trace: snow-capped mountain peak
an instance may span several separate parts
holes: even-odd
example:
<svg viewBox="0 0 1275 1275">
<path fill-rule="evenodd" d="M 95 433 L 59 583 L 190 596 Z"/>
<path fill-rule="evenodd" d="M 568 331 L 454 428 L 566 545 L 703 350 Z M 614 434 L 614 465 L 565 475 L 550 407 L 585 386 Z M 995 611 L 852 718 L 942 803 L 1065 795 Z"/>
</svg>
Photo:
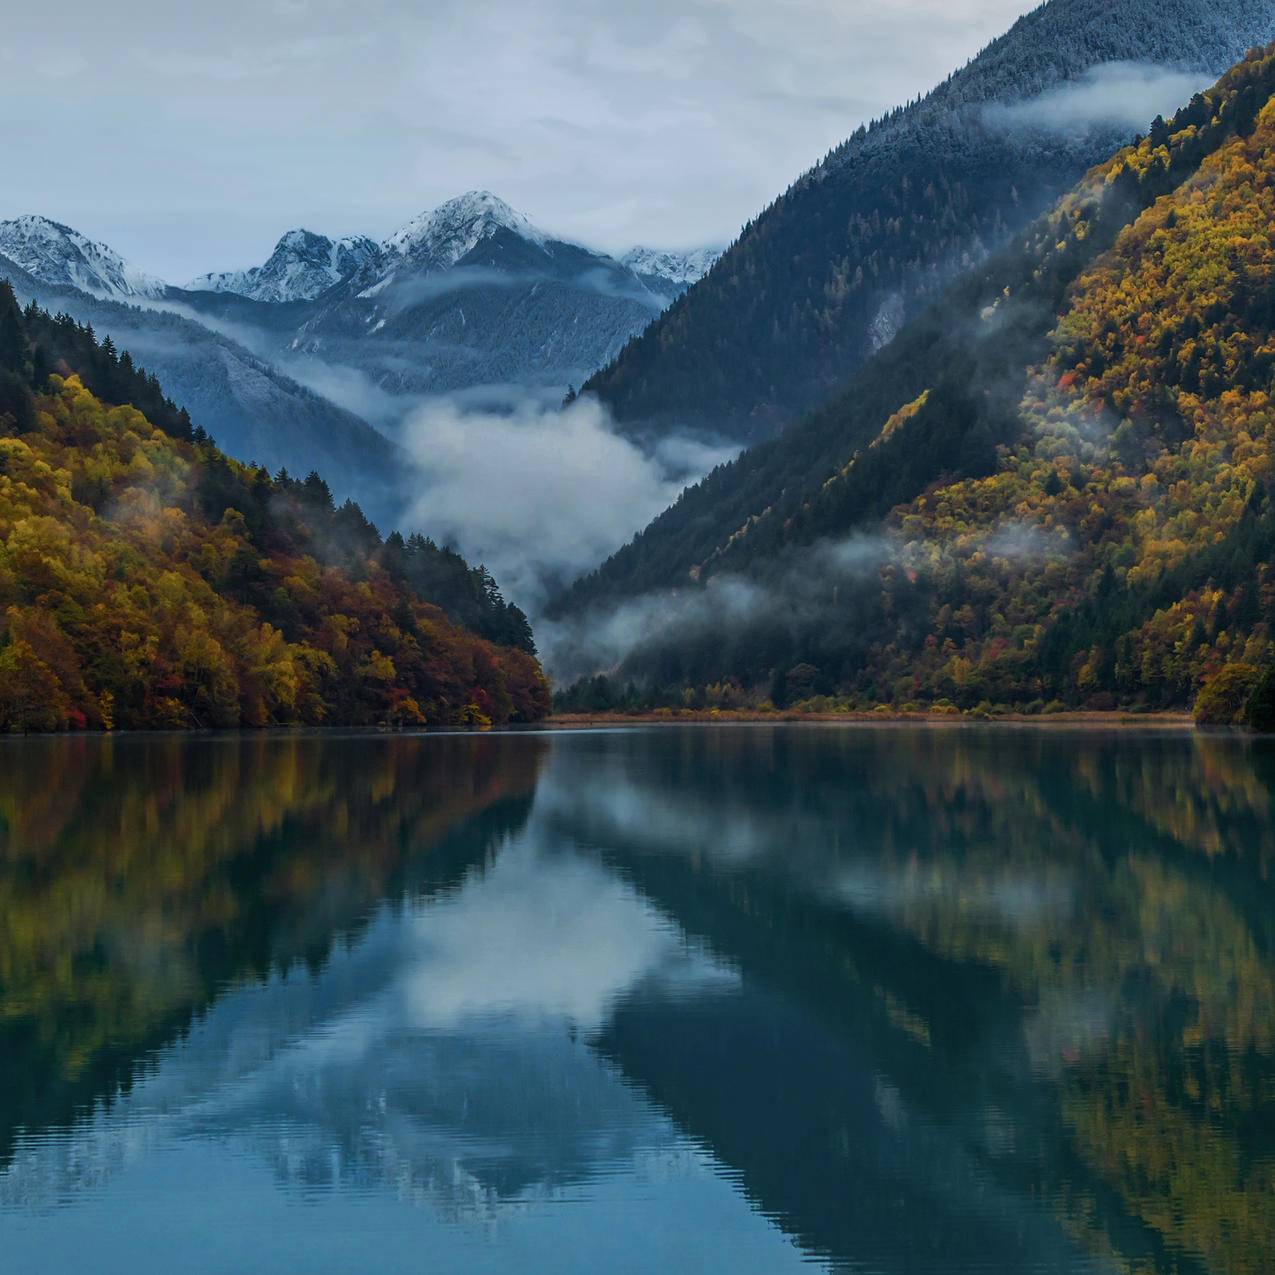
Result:
<svg viewBox="0 0 1275 1275">
<path fill-rule="evenodd" d="M 382 246 L 387 256 L 397 255 L 432 270 L 445 270 L 456 264 L 482 241 L 503 229 L 541 248 L 550 242 L 550 237 L 534 225 L 526 216 L 492 193 L 484 191 L 472 191 L 446 202 L 433 210 L 420 214 L 387 238 Z"/>
<path fill-rule="evenodd" d="M 71 228 L 39 215 L 28 215 L 0 222 L 0 253 L 37 279 L 50 284 L 73 287 L 102 299 L 153 298 L 163 296 L 169 287 L 164 281 L 143 271 L 127 261 L 107 245 L 90 239 Z"/>
<path fill-rule="evenodd" d="M 628 252 L 620 259 L 622 264 L 644 280 L 651 279 L 666 281 L 684 288 L 693 285 L 708 272 L 722 254 L 718 249 L 706 248 L 688 252 L 663 251 L 639 246 Z"/>
<path fill-rule="evenodd" d="M 280 238 L 268 260 L 262 265 L 240 270 L 207 273 L 193 280 L 187 287 L 193 291 L 231 292 L 263 302 L 286 302 L 313 299 L 336 284 L 349 278 L 365 266 L 378 260 L 382 250 L 367 236 L 351 236 L 336 240 L 299 227 L 289 231 Z"/>
</svg>

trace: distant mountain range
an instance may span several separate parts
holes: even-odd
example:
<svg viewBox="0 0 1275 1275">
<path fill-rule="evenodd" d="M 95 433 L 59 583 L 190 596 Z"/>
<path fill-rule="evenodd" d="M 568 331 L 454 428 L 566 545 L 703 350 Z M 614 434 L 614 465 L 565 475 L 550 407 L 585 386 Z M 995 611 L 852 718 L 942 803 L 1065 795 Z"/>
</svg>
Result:
<svg viewBox="0 0 1275 1275">
<path fill-rule="evenodd" d="M 712 254 L 681 256 L 642 253 L 643 275 L 622 262 L 545 232 L 502 200 L 487 192 L 472 192 L 408 222 L 306 309 L 287 346 L 293 354 L 360 371 L 392 393 L 441 393 L 494 384 L 555 392 L 581 381 L 616 353 L 706 267 Z"/>
<path fill-rule="evenodd" d="M 368 237 L 356 236 L 334 240 L 304 229 L 295 229 L 284 234 L 265 264 L 247 269 L 209 273 L 200 276 L 187 285 L 187 291 L 229 292 L 254 300 L 269 303 L 312 300 L 330 288 L 348 278 L 367 262 L 380 256 L 380 247 Z"/>
<path fill-rule="evenodd" d="M 637 247 L 616 260 L 538 230 L 530 219 L 490 192 L 474 191 L 417 216 L 381 243 L 362 235 L 335 240 L 302 228 L 283 234 L 269 259 L 260 267 L 202 274 L 185 286 L 185 292 L 226 292 L 263 302 L 312 301 L 332 287 L 360 277 L 365 288 L 385 282 L 387 275 L 409 271 L 436 274 L 458 266 L 485 241 L 505 233 L 542 249 L 556 243 L 575 250 L 611 270 L 617 265 L 644 284 L 654 301 L 666 304 L 705 274 L 720 253 L 712 248 L 680 253 Z M 638 292 L 626 277 L 627 290 Z"/>
<path fill-rule="evenodd" d="M 358 377 L 393 395 L 437 394 L 496 385 L 504 392 L 560 395 L 613 355 L 710 265 L 714 254 L 704 251 L 683 255 L 636 249 L 626 263 L 547 234 L 490 192 L 474 192 L 415 218 L 381 243 L 359 236 L 334 240 L 301 228 L 284 234 L 265 263 L 247 269 L 207 273 L 180 288 L 139 270 L 108 246 L 47 218 L 29 215 L 0 223 L 0 277 L 10 277 L 19 296 L 89 323 L 161 378 L 166 390 L 233 455 L 275 468 L 329 473 L 338 496 L 355 496 L 384 525 L 394 525 L 402 503 L 405 459 L 363 416 L 369 411 Z M 356 373 L 348 410 L 301 382 L 325 388 L 348 373 Z"/>
<path fill-rule="evenodd" d="M 749 223 L 712 269 L 583 388 L 603 401 L 630 435 L 649 438 L 689 427 L 742 444 L 763 440 L 823 402 L 951 281 L 1041 214 L 1088 169 L 1148 126 L 1157 113 L 1171 114 L 1253 46 L 1275 39 L 1275 6 L 1268 0 L 1052 0 L 1030 13 L 931 94 L 855 132 Z"/>
</svg>

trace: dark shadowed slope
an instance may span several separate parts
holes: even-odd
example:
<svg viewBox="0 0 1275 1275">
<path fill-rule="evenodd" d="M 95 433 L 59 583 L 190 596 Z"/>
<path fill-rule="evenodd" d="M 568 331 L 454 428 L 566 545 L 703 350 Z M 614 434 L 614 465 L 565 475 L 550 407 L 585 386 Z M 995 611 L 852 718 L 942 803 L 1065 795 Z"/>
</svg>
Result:
<svg viewBox="0 0 1275 1275">
<path fill-rule="evenodd" d="M 1053 0 L 1031 14 L 925 99 L 855 134 L 797 182 L 746 229 L 711 272 L 586 384 L 635 435 L 696 427 L 744 443 L 760 440 L 826 398 L 959 270 L 977 261 L 1047 208 L 1089 168 L 1146 127 L 1158 111 L 1168 115 L 1190 97 L 1193 73 L 1211 81 L 1249 48 L 1275 38 L 1275 6 L 1267 0 Z M 1154 64 L 1167 74 L 1106 65 L 1130 62 Z"/>
<path fill-rule="evenodd" d="M 769 686 L 777 701 L 834 692 L 871 703 L 949 700 L 961 705 L 1059 700 L 1076 704 L 1186 706 L 1200 683 L 1230 664 L 1252 669 L 1271 658 L 1271 625 L 1275 620 L 1272 375 L 1275 184 L 1275 52 L 1252 56 L 1145 140 L 1098 168 L 1031 231 L 956 285 L 869 364 L 834 403 L 710 476 L 562 602 L 561 612 L 589 618 L 654 592 L 666 602 L 628 669 L 662 684 Z"/>
</svg>

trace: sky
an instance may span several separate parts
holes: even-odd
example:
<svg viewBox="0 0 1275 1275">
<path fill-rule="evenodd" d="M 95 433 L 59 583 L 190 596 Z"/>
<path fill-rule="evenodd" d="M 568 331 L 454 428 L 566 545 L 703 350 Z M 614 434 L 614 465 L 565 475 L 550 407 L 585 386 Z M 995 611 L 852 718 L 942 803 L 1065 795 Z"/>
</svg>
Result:
<svg viewBox="0 0 1275 1275">
<path fill-rule="evenodd" d="M 384 236 L 417 213 L 469 189 L 492 189 L 553 233 L 613 252 L 638 244 L 671 248 L 717 246 L 860 123 L 930 88 L 1031 8 L 1035 0 L 368 0 L 220 0 L 215 4 L 173 4 L 171 0 L 50 0 L 6 12 L 0 54 L 1 160 L 5 177 L 0 217 L 40 212 L 106 242 L 143 267 L 179 284 L 206 270 L 241 267 L 263 260 L 282 231 L 300 225 L 324 233 Z"/>
</svg>

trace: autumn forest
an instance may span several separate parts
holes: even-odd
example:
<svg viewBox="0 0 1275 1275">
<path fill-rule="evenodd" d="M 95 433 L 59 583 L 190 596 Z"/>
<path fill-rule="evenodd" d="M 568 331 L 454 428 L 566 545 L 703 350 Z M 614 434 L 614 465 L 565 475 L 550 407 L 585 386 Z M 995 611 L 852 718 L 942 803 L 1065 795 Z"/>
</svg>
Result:
<svg viewBox="0 0 1275 1275">
<path fill-rule="evenodd" d="M 548 710 L 548 690 L 524 615 L 504 601 L 491 577 L 420 536 L 383 538 L 352 502 L 337 507 L 320 476 L 271 475 L 226 457 L 128 356 L 68 318 L 17 306 L 11 288 L 0 286 L 0 730 L 20 731 L 261 727 L 271 725 L 478 726 L 538 719 Z"/>
</svg>

